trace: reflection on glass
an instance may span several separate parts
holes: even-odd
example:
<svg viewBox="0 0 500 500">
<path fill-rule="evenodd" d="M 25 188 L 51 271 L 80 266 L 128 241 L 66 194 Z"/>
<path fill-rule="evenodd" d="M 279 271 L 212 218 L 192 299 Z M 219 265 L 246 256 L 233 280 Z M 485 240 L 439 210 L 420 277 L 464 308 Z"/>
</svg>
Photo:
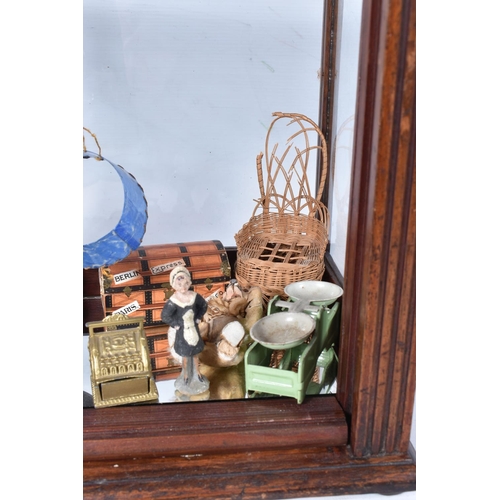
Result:
<svg viewBox="0 0 500 500">
<path fill-rule="evenodd" d="M 142 245 L 152 245 L 179 242 L 218 240 L 225 246 L 235 246 L 234 235 L 253 211 L 259 192 L 255 163 L 256 155 L 263 150 L 266 133 L 275 111 L 301 113 L 318 122 L 323 11 L 323 0 L 304 0 L 291 3 L 285 0 L 238 2 L 231 0 L 134 1 L 84 0 L 84 77 L 83 94 L 84 126 L 96 133 L 104 155 L 134 175 L 143 188 L 148 204 L 148 224 Z M 115 189 L 103 171 L 84 166 L 84 241 L 90 242 L 108 231 L 121 207 L 121 189 Z M 237 366 L 225 367 L 217 374 L 221 391 L 216 397 L 245 397 L 243 359 Z M 157 381 L 160 402 L 170 402 L 174 397 L 174 379 Z M 84 391 L 91 392 L 87 343 L 88 337 L 83 336 Z M 311 171 L 310 184 L 315 185 L 315 173 Z M 106 190 L 98 189 L 105 182 Z M 286 137 L 275 140 L 282 143 Z"/>
</svg>

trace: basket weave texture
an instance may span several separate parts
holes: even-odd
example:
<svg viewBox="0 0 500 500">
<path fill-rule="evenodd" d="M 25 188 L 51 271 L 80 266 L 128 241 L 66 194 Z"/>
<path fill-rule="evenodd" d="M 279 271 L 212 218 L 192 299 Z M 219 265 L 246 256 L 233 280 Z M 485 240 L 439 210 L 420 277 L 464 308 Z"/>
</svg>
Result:
<svg viewBox="0 0 500 500">
<path fill-rule="evenodd" d="M 325 139 L 317 125 L 304 115 L 276 112 L 267 134 L 265 145 L 265 170 L 262 165 L 263 153 L 259 153 L 256 161 L 260 195 L 252 215 L 235 236 L 237 249 L 236 278 L 242 287 L 259 286 L 264 298 L 268 300 L 276 295 L 285 298 L 284 288 L 290 283 L 306 280 L 320 280 L 324 273 L 324 256 L 328 242 L 329 214 L 327 208 L 320 200 L 326 181 L 328 155 Z M 278 157 L 278 143 L 270 150 L 269 146 L 271 134 L 278 120 L 289 120 L 288 125 L 299 128 L 287 141 L 284 152 Z M 316 196 L 312 196 L 307 174 L 308 162 L 316 158 L 322 161 Z"/>
</svg>

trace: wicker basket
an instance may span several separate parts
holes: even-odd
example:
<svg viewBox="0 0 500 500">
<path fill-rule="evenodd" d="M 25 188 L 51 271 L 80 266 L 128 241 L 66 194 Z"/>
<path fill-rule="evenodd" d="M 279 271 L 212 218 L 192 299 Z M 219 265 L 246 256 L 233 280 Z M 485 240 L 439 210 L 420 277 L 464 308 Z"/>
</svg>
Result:
<svg viewBox="0 0 500 500">
<path fill-rule="evenodd" d="M 324 137 L 317 125 L 304 115 L 285 113 L 273 113 L 274 119 L 268 131 L 265 146 L 265 155 L 266 168 L 264 177 L 262 162 L 263 152 L 257 156 L 257 172 L 261 196 L 250 219 L 235 236 L 237 249 L 236 278 L 243 287 L 257 286 L 261 288 L 264 299 L 268 300 L 276 295 L 285 298 L 284 289 L 289 283 L 306 280 L 320 280 L 324 272 L 324 256 L 328 240 L 329 216 L 327 208 L 320 200 L 326 181 L 328 155 Z M 288 125 L 298 125 L 299 130 L 288 139 L 284 153 L 279 158 L 277 154 L 278 144 L 270 151 L 269 144 L 271 133 L 277 121 L 290 118 Z M 307 166 L 315 150 L 322 164 L 316 197 L 312 196 L 307 176 Z M 294 158 L 290 161 L 292 148 L 296 142 L 303 143 L 303 147 L 294 146 Z M 315 135 L 315 140 L 311 142 L 310 133 Z"/>
</svg>

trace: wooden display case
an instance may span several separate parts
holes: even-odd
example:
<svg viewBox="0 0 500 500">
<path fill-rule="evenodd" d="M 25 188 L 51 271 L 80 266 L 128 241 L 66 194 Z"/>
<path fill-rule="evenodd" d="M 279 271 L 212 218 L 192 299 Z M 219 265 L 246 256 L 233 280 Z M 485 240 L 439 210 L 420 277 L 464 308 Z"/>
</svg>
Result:
<svg viewBox="0 0 500 500">
<path fill-rule="evenodd" d="M 409 441 L 416 380 L 415 327 L 415 20 L 415 0 L 365 0 L 363 5 L 355 137 L 345 274 L 342 278 L 327 253 L 325 278 L 343 286 L 341 331 L 337 395 L 307 397 L 300 406 L 292 398 L 173 404 L 128 408 L 84 409 L 83 449 L 84 469 L 84 498 L 277 498 L 288 498 L 365 493 L 394 494 L 416 488 L 416 461 Z M 322 98 L 320 126 L 332 149 L 336 39 L 337 3 L 325 1 Z M 193 405 L 203 405 L 203 412 L 195 411 Z M 84 303 L 84 310 L 90 312 L 93 306 Z M 323 202 L 328 206 L 328 192 Z"/>
</svg>

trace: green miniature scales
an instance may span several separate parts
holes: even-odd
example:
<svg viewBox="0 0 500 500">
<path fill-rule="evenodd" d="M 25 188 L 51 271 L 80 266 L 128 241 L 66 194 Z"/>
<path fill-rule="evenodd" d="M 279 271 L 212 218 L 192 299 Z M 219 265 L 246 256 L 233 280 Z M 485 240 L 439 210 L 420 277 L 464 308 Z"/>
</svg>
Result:
<svg viewBox="0 0 500 500">
<path fill-rule="evenodd" d="M 316 327 L 310 338 L 299 344 L 288 349 L 280 350 L 281 358 L 277 366 L 273 361 L 277 356 L 278 350 L 265 346 L 257 341 L 253 343 L 245 353 L 245 380 L 248 397 L 276 395 L 297 398 L 298 405 L 302 403 L 306 395 L 318 394 L 329 390 L 334 382 L 337 372 L 338 360 L 334 347 L 338 342 L 340 326 L 340 306 L 337 301 L 330 307 L 323 305 L 303 309 L 305 314 L 310 315 L 315 321 Z M 268 304 L 268 316 L 283 311 L 287 303 L 282 301 L 276 296 Z"/>
</svg>

